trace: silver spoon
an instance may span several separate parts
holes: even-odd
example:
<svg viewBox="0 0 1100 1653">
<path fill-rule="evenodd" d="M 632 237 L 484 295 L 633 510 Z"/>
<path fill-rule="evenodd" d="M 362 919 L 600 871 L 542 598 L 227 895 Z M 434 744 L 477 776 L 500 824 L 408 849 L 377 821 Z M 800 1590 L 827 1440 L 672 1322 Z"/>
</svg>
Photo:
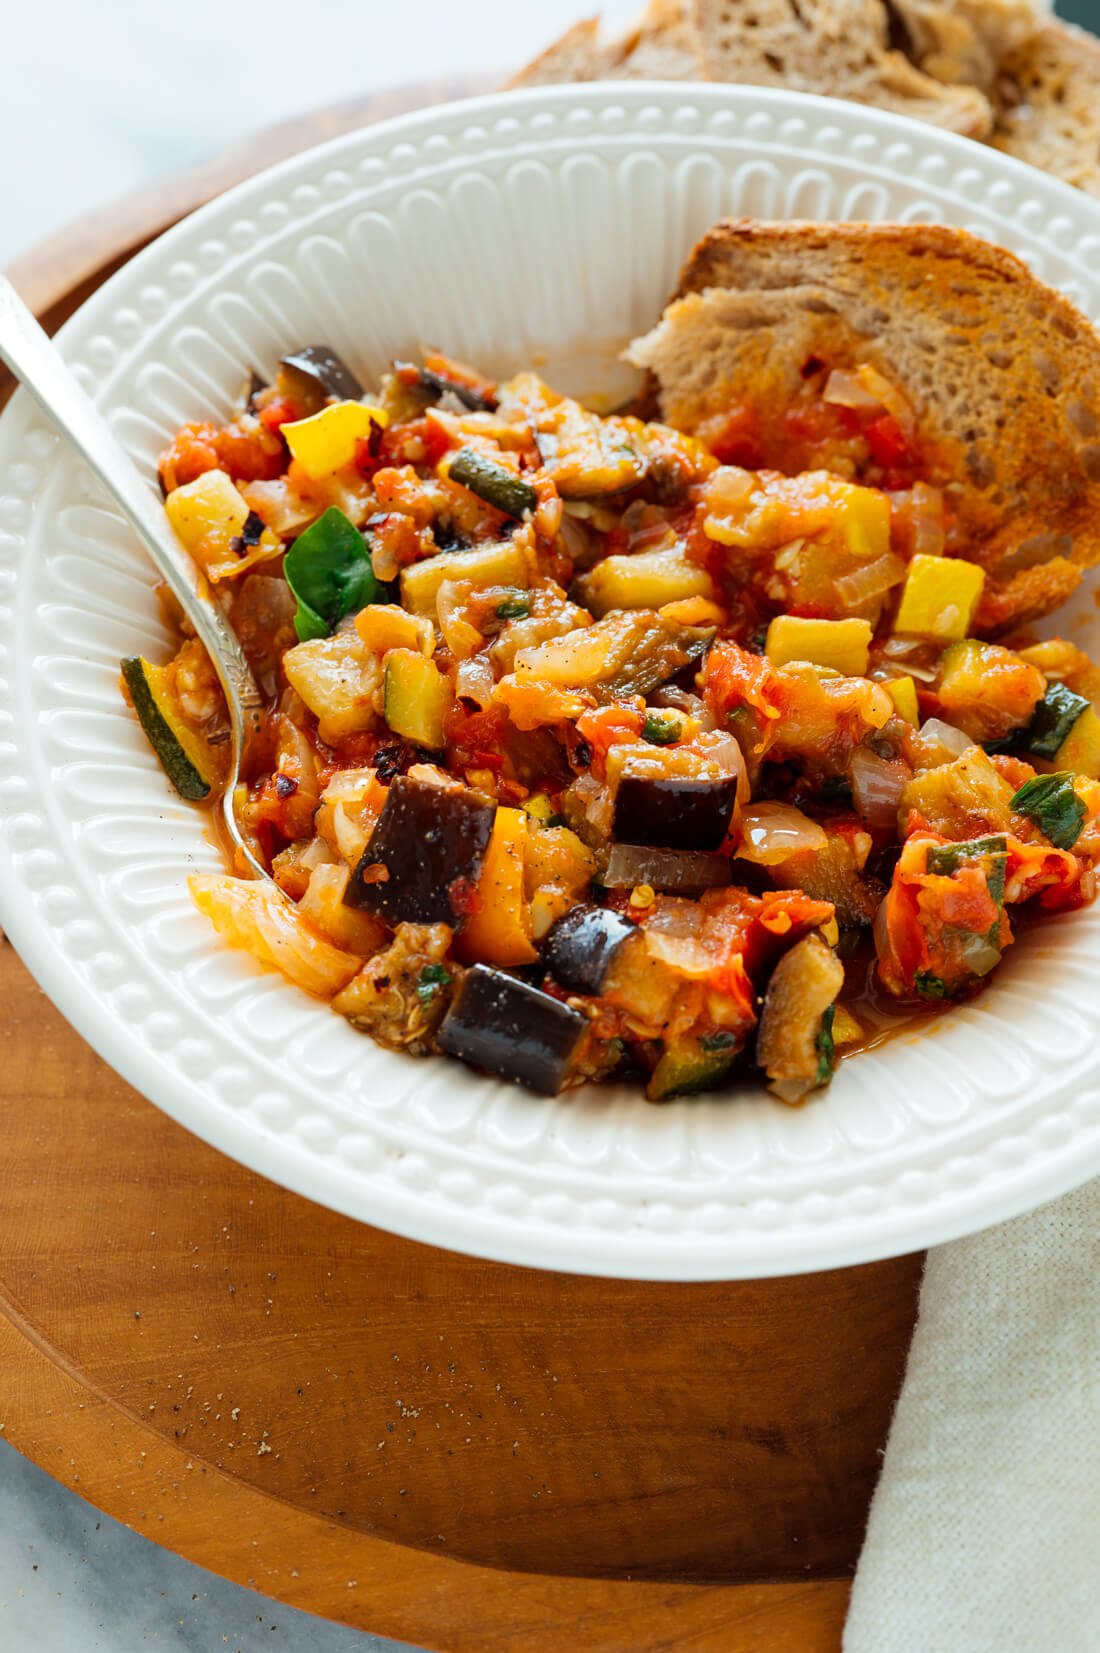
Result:
<svg viewBox="0 0 1100 1653">
<path fill-rule="evenodd" d="M 0 359 L 25 386 L 42 409 L 95 473 L 142 541 L 152 563 L 171 590 L 211 658 L 223 688 L 230 721 L 231 759 L 221 807 L 229 837 L 257 876 L 270 877 L 245 843 L 234 814 L 233 797 L 247 743 L 258 727 L 263 709 L 263 700 L 240 644 L 202 575 L 176 538 L 158 496 L 135 466 L 34 317 L 8 281 L 0 273 Z"/>
</svg>

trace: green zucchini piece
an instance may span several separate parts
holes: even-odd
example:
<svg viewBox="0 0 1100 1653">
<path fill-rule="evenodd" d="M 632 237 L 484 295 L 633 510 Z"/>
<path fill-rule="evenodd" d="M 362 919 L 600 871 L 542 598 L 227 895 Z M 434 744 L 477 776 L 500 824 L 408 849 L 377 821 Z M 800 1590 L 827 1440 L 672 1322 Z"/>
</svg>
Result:
<svg viewBox="0 0 1100 1653">
<path fill-rule="evenodd" d="M 159 762 L 177 793 L 186 800 L 199 802 L 208 797 L 217 779 L 217 766 L 207 744 L 198 733 L 185 723 L 166 685 L 165 668 L 153 665 L 141 657 L 129 657 L 121 661 L 121 672 L 135 712 Z"/>
<path fill-rule="evenodd" d="M 1007 866 L 1007 842 L 1004 834 L 984 838 L 939 846 L 929 849 L 926 866 L 929 873 L 950 877 L 964 865 L 978 863 L 984 867 L 989 894 L 999 908 L 1003 906 Z"/>
<path fill-rule="evenodd" d="M 1069 734 L 1058 749 L 1053 760 L 1059 769 L 1092 779 L 1100 779 L 1100 719 L 1090 703 L 1076 720 Z"/>
<path fill-rule="evenodd" d="M 1054 759 L 1082 713 L 1090 708 L 1090 702 L 1060 682 L 1050 682 L 1043 699 L 1036 707 L 1024 741 L 1026 748 L 1037 756 Z"/>
<path fill-rule="evenodd" d="M 833 1035 L 833 1026 L 835 1015 L 835 1004 L 827 1007 L 822 1016 L 821 1025 L 815 1040 L 815 1046 L 818 1056 L 817 1085 L 822 1086 L 828 1083 L 832 1076 L 836 1066 L 835 1045 Z"/>
<path fill-rule="evenodd" d="M 450 479 L 465 487 L 501 512 L 518 520 L 537 508 L 538 496 L 534 487 L 519 476 L 471 449 L 461 449 L 450 463 L 447 472 Z"/>
<path fill-rule="evenodd" d="M 450 683 L 430 659 L 412 650 L 394 649 L 385 656 L 383 696 L 385 721 L 393 732 L 431 751 L 440 751 L 445 745 L 443 721 L 454 700 Z"/>
<path fill-rule="evenodd" d="M 731 1033 L 719 1032 L 701 1039 L 689 1038 L 678 1041 L 664 1050 L 649 1081 L 646 1092 L 647 1100 L 661 1102 L 680 1095 L 694 1094 L 715 1088 L 730 1075 L 741 1049 L 741 1042 Z"/>
<path fill-rule="evenodd" d="M 1086 807 L 1074 788 L 1074 775 L 1067 770 L 1035 777 L 1024 784 L 1011 799 L 1011 807 L 1033 821 L 1056 848 L 1069 851 L 1076 842 L 1084 825 L 1087 813 Z"/>
</svg>

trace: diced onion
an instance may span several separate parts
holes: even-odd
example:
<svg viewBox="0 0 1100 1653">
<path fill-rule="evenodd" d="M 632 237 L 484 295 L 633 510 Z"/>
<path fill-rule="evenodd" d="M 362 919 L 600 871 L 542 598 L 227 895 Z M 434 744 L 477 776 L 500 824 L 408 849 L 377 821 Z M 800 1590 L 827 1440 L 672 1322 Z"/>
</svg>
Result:
<svg viewBox="0 0 1100 1653">
<path fill-rule="evenodd" d="M 895 554 L 887 553 L 870 563 L 834 580 L 835 588 L 843 603 L 849 608 L 858 608 L 901 583 L 906 574 L 906 565 Z"/>
<path fill-rule="evenodd" d="M 606 841 L 610 836 L 614 802 L 612 790 L 588 772 L 577 777 L 569 788 L 565 797 L 577 805 L 596 838 Z"/>
<path fill-rule="evenodd" d="M 245 483 L 241 490 L 249 506 L 261 516 L 268 527 L 281 536 L 295 534 L 319 515 L 318 504 L 299 495 L 285 479 Z"/>
<path fill-rule="evenodd" d="M 695 902 L 674 897 L 663 897 L 644 926 L 648 953 L 684 975 L 704 979 L 712 974 L 714 967 L 713 951 L 704 943 L 702 931 L 702 913 Z"/>
<path fill-rule="evenodd" d="M 855 810 L 871 827 L 896 828 L 898 812 L 905 787 L 912 776 L 912 771 L 902 759 L 882 757 L 866 745 L 860 745 L 854 752 L 848 769 Z"/>
<path fill-rule="evenodd" d="M 470 589 L 468 583 L 446 580 L 440 585 L 437 597 L 437 612 L 441 631 L 447 646 L 456 659 L 463 660 L 477 652 L 483 645 L 485 640 L 478 628 L 467 618 Z"/>
<path fill-rule="evenodd" d="M 770 1081 L 769 1090 L 779 1099 L 791 1107 L 800 1103 L 816 1087 L 816 1080 L 801 1078 L 791 1078 Z"/>
<path fill-rule="evenodd" d="M 984 976 L 994 969 L 1001 959 L 1001 950 L 985 936 L 975 933 L 960 939 L 958 947 L 959 954 L 969 970 L 976 976 Z"/>
<path fill-rule="evenodd" d="M 928 760 L 928 767 L 938 766 L 952 761 L 967 751 L 975 744 L 972 738 L 956 727 L 939 719 L 930 718 L 921 725 L 918 736 L 922 749 L 922 753 Z"/>
<path fill-rule="evenodd" d="M 836 368 L 830 374 L 823 392 L 823 400 L 829 404 L 853 408 L 875 409 L 884 405 L 880 397 L 866 387 L 856 372 Z"/>
<path fill-rule="evenodd" d="M 915 555 L 942 555 L 945 543 L 944 512 L 944 497 L 941 489 L 919 481 L 910 490 L 892 495 L 892 510 L 908 523 L 911 533 L 911 552 Z"/>
<path fill-rule="evenodd" d="M 710 730 L 695 738 L 694 748 L 717 766 L 722 773 L 737 777 L 737 802 L 744 805 L 750 797 L 750 786 L 742 750 L 734 736 L 725 731 Z"/>
<path fill-rule="evenodd" d="M 856 409 L 875 410 L 881 408 L 891 415 L 906 435 L 912 435 L 914 428 L 914 417 L 912 407 L 899 389 L 869 364 L 862 364 L 854 371 L 836 369 L 830 374 L 822 396 L 827 403 Z"/>
<path fill-rule="evenodd" d="M 798 853 L 823 850 L 828 844 L 827 834 L 820 825 L 793 806 L 779 802 L 763 802 L 746 807 L 741 816 L 741 839 L 737 852 L 740 858 L 761 865 L 777 864 Z"/>
<path fill-rule="evenodd" d="M 911 436 L 915 429 L 915 420 L 912 406 L 901 390 L 869 364 L 864 363 L 858 368 L 857 375 L 861 384 L 894 419 L 905 434 Z"/>
<path fill-rule="evenodd" d="M 461 699 L 471 700 L 482 710 L 486 709 L 491 701 L 495 682 L 494 675 L 489 659 L 483 654 L 477 654 L 459 662 L 456 673 L 456 696 Z"/>
<path fill-rule="evenodd" d="M 612 845 L 606 870 L 600 880 L 608 888 L 631 888 L 646 884 L 661 891 L 686 892 L 727 885 L 730 881 L 729 861 L 721 855 L 702 852 L 668 850 L 654 847 L 616 843 Z"/>
<path fill-rule="evenodd" d="M 882 654 L 903 668 L 904 673 L 924 682 L 931 682 L 938 674 L 939 668 L 938 653 L 921 639 L 904 637 L 891 637 L 882 646 Z M 936 656 L 932 663 L 928 663 L 935 652 Z"/>
</svg>

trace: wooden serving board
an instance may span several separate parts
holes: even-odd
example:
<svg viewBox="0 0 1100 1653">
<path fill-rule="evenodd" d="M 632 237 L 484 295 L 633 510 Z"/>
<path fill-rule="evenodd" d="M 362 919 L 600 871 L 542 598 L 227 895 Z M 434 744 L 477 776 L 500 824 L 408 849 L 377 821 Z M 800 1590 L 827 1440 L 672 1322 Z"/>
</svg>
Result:
<svg viewBox="0 0 1100 1653">
<path fill-rule="evenodd" d="M 6 943 L 0 949 L 0 1164 L 0 1425 L 13 1445 L 110 1514 L 201 1565 L 321 1615 L 448 1653 L 558 1653 L 564 1647 L 622 1653 L 681 1648 L 708 1653 L 837 1653 L 852 1571 L 914 1320 L 921 1258 L 780 1281 L 695 1285 L 618 1283 L 504 1267 L 416 1245 L 334 1215 L 250 1173 L 189 1135 L 120 1081 L 59 1017 Z M 141 244 L 208 196 L 296 148 L 467 86 L 397 94 L 277 129 L 218 165 L 141 197 L 22 261 L 11 274 L 53 327 Z"/>
</svg>

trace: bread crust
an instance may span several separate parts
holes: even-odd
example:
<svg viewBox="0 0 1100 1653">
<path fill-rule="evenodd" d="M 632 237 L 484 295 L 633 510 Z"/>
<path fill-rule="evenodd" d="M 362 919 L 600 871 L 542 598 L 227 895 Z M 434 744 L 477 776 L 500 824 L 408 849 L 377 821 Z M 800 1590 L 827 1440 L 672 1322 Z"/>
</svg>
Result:
<svg viewBox="0 0 1100 1653">
<path fill-rule="evenodd" d="M 948 85 L 925 74 L 889 43 L 887 11 L 881 0 L 691 0 L 691 13 L 702 44 L 707 77 L 715 81 L 775 86 L 833 96 L 893 111 L 976 138 L 987 137 L 993 124 L 989 101 L 976 86 Z"/>
<path fill-rule="evenodd" d="M 1093 195 L 1100 196 L 1100 40 L 1066 23 L 1053 21 L 1005 55 L 1000 64 L 996 94 L 996 124 L 992 143 L 1002 150 L 1036 166 Z"/>
<path fill-rule="evenodd" d="M 716 224 L 692 251 L 659 326 L 629 348 L 630 359 L 657 375 L 662 416 L 690 430 L 708 413 L 750 398 L 785 409 L 799 392 L 802 365 L 811 355 L 834 367 L 874 366 L 905 393 L 916 410 L 923 470 L 928 480 L 944 488 L 955 520 L 954 548 L 990 571 L 986 629 L 1002 629 L 1062 602 L 1084 567 L 1100 562 L 1100 337 L 1085 316 L 1063 295 L 1038 280 L 1018 257 L 965 231 L 934 225 L 773 223 L 730 219 Z"/>
<path fill-rule="evenodd" d="M 596 14 L 573 24 L 506 83 L 508 88 L 547 84 L 572 84 L 599 78 L 603 56 L 599 43 L 600 16 Z"/>
</svg>

